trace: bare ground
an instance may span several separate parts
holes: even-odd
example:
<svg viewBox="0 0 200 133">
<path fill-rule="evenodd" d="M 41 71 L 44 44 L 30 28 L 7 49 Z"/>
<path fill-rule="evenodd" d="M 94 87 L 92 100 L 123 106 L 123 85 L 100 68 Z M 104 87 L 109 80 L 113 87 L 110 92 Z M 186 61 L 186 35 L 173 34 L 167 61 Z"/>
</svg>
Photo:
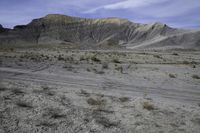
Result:
<svg viewBox="0 0 200 133">
<path fill-rule="evenodd" d="M 141 132 L 149 133 L 162 132 L 198 133 L 200 129 L 200 55 L 199 51 L 172 51 L 168 52 L 132 51 L 73 51 L 45 49 L 16 49 L 14 50 L 1 50 L 0 55 L 0 133 L 8 133 L 45 132 L 60 133 L 65 132 L 74 133 L 93 132 L 97 133 L 118 132 L 124 133 Z"/>
</svg>

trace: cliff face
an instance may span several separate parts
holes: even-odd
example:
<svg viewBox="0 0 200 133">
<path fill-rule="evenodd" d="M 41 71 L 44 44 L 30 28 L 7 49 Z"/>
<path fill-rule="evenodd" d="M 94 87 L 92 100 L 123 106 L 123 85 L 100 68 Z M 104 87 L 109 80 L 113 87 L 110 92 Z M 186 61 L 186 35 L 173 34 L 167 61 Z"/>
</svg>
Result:
<svg viewBox="0 0 200 133">
<path fill-rule="evenodd" d="M 154 47 L 153 43 L 157 47 L 162 47 L 166 45 L 179 46 L 186 46 L 185 42 L 190 42 L 191 46 L 195 46 L 200 47 L 198 38 L 199 36 L 199 32 L 193 32 L 184 30 L 180 30 L 171 28 L 164 24 L 159 23 L 147 24 L 137 24 L 129 21 L 125 19 L 114 18 L 98 19 L 89 19 L 73 17 L 55 14 L 51 14 L 39 19 L 35 19 L 27 25 L 23 25 L 15 26 L 13 30 L 1 30 L 4 28 L 0 26 L 0 40 L 0 44 L 7 44 L 5 45 L 14 44 L 51 44 L 56 44 L 73 45 L 83 49 L 96 48 L 101 48 L 105 49 L 109 47 L 113 47 L 136 48 L 147 48 Z M 195 40 L 190 38 L 194 36 Z M 169 39 L 173 41 L 165 41 Z M 159 42 L 163 42 L 160 45 Z M 179 39 L 183 38 L 184 40 Z"/>
</svg>

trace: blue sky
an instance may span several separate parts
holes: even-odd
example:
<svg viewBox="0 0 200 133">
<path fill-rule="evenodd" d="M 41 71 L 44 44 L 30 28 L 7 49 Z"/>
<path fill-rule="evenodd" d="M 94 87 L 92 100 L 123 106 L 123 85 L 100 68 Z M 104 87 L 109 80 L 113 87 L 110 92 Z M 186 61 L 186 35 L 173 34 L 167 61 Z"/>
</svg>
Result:
<svg viewBox="0 0 200 133">
<path fill-rule="evenodd" d="M 144 23 L 160 22 L 165 23 L 173 27 L 198 28 L 200 28 L 200 0 L 0 0 L 0 23 L 5 27 L 11 28 L 16 25 L 25 24 L 29 23 L 32 19 L 45 16 L 45 15 L 55 13 L 68 15 L 73 16 L 92 18 L 117 17 L 126 18 L 133 22 Z"/>
</svg>

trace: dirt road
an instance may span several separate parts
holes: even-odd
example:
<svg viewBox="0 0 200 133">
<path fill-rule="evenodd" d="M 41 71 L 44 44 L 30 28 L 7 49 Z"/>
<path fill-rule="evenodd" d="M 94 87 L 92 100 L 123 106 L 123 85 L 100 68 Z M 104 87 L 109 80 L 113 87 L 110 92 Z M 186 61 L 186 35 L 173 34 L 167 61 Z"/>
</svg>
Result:
<svg viewBox="0 0 200 133">
<path fill-rule="evenodd" d="M 200 103 L 200 92 L 199 85 L 193 85 L 187 86 L 185 87 L 183 83 L 181 90 L 179 85 L 178 89 L 172 84 L 167 87 L 165 86 L 161 86 L 155 87 L 158 85 L 154 84 L 154 86 L 149 86 L 149 85 L 148 81 L 146 84 L 139 82 L 138 83 L 134 81 L 130 82 L 129 81 L 104 75 L 97 76 L 93 75 L 77 73 L 65 72 L 62 74 L 58 73 L 50 73 L 47 71 L 38 71 L 34 72 L 34 70 L 25 70 L 13 68 L 9 68 L 1 67 L 0 70 L 0 75 L 1 82 L 4 81 L 27 82 L 44 85 L 65 86 L 65 87 L 80 88 L 88 90 L 95 90 L 103 92 L 106 94 L 115 95 L 119 95 L 123 94 L 125 96 L 141 96 L 145 94 L 147 94 L 151 97 L 156 98 L 166 98 L 169 100 L 174 100 L 182 102 L 187 102 Z M 188 87 L 189 86 L 189 88 L 185 88 Z"/>
</svg>

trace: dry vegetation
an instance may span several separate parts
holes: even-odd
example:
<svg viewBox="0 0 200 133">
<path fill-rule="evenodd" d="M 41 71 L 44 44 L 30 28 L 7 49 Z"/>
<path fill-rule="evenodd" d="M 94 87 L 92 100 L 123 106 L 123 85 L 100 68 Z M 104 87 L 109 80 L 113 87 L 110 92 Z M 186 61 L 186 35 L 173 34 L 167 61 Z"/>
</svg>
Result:
<svg viewBox="0 0 200 133">
<path fill-rule="evenodd" d="M 176 78 L 176 75 L 175 74 L 171 74 L 170 72 L 169 77 L 172 78 Z"/>
<path fill-rule="evenodd" d="M 67 132 L 75 132 L 79 133 L 86 132 L 95 132 L 99 133 L 114 132 L 187 132 L 190 127 L 195 132 L 200 131 L 199 124 L 199 83 L 200 59 L 198 53 L 194 54 L 190 52 L 183 53 L 178 51 L 163 52 L 149 51 L 151 52 L 136 51 L 132 52 L 128 51 L 81 51 L 61 49 L 44 49 L 36 50 L 33 48 L 28 52 L 16 49 L 7 51 L 0 52 L 1 70 L 1 75 L 0 100 L 0 131 L 21 133 L 19 132 Z"/>
<path fill-rule="evenodd" d="M 147 110 L 154 110 L 155 108 L 153 104 L 148 102 L 149 101 L 147 101 L 143 103 L 143 108 Z"/>
<path fill-rule="evenodd" d="M 200 76 L 196 74 L 195 74 L 191 76 L 193 77 L 192 78 L 196 79 L 200 79 Z"/>
</svg>

